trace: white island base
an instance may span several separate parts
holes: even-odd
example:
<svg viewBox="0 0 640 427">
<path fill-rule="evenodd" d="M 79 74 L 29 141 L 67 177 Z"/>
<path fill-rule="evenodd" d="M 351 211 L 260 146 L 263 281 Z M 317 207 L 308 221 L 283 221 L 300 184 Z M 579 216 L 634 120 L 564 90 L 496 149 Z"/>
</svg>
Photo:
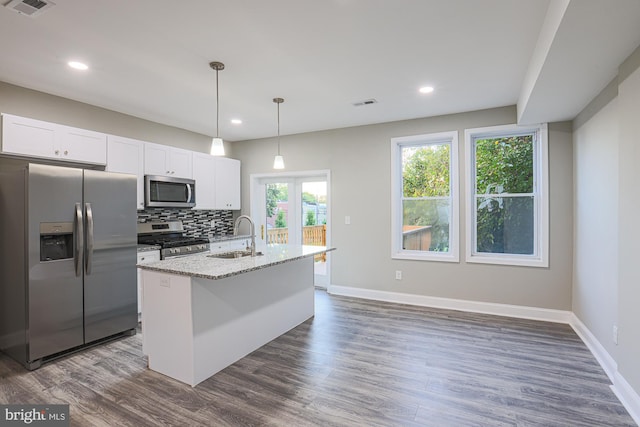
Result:
<svg viewBox="0 0 640 427">
<path fill-rule="evenodd" d="M 142 270 L 144 299 L 143 314 L 143 351 L 148 357 L 149 368 L 190 385 L 194 386 L 313 316 L 314 308 L 313 257 L 308 257 L 215 280 L 148 270 Z"/>
</svg>

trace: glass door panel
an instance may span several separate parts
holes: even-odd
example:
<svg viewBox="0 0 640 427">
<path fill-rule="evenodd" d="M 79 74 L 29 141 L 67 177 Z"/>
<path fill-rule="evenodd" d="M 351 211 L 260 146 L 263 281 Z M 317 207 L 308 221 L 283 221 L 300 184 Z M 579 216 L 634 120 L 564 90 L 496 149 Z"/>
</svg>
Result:
<svg viewBox="0 0 640 427">
<path fill-rule="evenodd" d="M 279 183 L 267 183 L 265 186 L 265 214 L 266 244 L 281 244 L 296 243 L 290 240 L 289 233 L 289 213 L 290 209 L 289 202 L 289 183 L 277 182 Z"/>
<path fill-rule="evenodd" d="M 327 185 L 326 181 L 302 181 L 300 198 L 301 202 L 301 232 L 303 245 L 320 246 L 326 246 L 327 242 L 326 236 L 327 224 Z M 314 262 L 314 271 L 317 276 L 326 276 L 326 254 L 315 255 Z"/>
<path fill-rule="evenodd" d="M 273 245 L 282 244 L 324 246 L 328 246 L 328 188 L 326 175 L 302 175 L 296 176 L 276 176 L 262 177 L 255 180 L 251 187 L 256 191 L 252 193 L 252 212 L 255 212 L 256 232 L 257 239 L 263 243 Z M 328 285 L 328 258 L 325 253 L 314 257 L 315 285 Z"/>
</svg>

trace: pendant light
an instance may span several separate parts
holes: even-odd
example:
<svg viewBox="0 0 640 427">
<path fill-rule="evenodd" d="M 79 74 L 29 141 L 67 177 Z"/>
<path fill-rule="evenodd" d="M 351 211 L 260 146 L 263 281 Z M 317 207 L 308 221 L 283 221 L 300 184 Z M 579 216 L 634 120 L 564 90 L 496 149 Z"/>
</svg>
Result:
<svg viewBox="0 0 640 427">
<path fill-rule="evenodd" d="M 218 82 L 218 72 L 224 69 L 224 63 L 214 61 L 209 63 L 210 67 L 216 71 L 216 136 L 212 140 L 210 154 L 214 156 L 224 156 L 225 154 L 224 146 L 222 138 L 219 137 L 219 105 Z"/>
<path fill-rule="evenodd" d="M 284 169 L 284 160 L 280 153 L 280 113 L 279 115 L 280 104 L 284 102 L 284 98 L 273 98 L 273 102 L 277 104 L 277 127 L 278 149 L 277 154 L 274 159 L 273 169 Z"/>
</svg>

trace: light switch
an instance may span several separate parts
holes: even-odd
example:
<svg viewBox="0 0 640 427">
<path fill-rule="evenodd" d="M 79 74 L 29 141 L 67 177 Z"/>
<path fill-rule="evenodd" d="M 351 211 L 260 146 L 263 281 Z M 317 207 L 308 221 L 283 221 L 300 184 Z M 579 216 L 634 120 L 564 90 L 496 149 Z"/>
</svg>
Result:
<svg viewBox="0 0 640 427">
<path fill-rule="evenodd" d="M 345 223 L 346 225 L 350 225 L 351 224 L 351 220 L 350 216 L 345 216 Z"/>
</svg>

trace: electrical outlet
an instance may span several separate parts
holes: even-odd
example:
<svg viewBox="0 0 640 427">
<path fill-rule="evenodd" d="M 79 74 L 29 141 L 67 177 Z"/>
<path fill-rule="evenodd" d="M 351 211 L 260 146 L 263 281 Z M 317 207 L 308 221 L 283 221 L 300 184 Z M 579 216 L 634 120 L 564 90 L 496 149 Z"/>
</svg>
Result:
<svg viewBox="0 0 640 427">
<path fill-rule="evenodd" d="M 617 325 L 614 325 L 613 328 L 613 340 L 614 344 L 618 345 L 618 329 Z"/>
<path fill-rule="evenodd" d="M 395 276 L 396 280 L 402 280 L 402 271 L 398 270 L 395 272 Z"/>
</svg>

